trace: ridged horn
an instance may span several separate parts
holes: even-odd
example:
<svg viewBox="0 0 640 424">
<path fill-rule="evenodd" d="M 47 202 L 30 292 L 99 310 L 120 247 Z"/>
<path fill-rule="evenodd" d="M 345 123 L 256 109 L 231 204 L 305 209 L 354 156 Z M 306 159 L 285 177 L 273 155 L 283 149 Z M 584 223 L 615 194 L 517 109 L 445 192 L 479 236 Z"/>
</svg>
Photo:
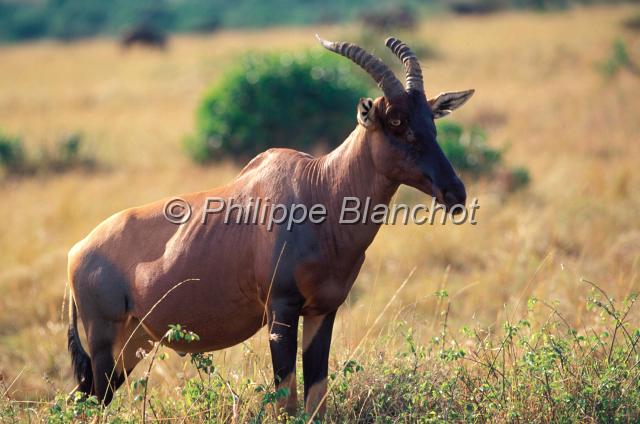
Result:
<svg viewBox="0 0 640 424">
<path fill-rule="evenodd" d="M 402 62 L 405 68 L 406 88 L 408 90 L 413 89 L 424 93 L 423 78 L 421 68 L 416 56 L 407 45 L 400 40 L 393 37 L 391 37 L 386 40 L 385 44 Z"/>
<path fill-rule="evenodd" d="M 356 45 L 348 42 L 333 42 L 322 39 L 317 33 L 316 37 L 323 47 L 331 51 L 341 55 L 351 60 L 363 69 L 375 80 L 377 84 L 382 90 L 387 99 L 391 99 L 403 95 L 405 91 L 401 83 L 387 66 L 380 59 Z"/>
</svg>

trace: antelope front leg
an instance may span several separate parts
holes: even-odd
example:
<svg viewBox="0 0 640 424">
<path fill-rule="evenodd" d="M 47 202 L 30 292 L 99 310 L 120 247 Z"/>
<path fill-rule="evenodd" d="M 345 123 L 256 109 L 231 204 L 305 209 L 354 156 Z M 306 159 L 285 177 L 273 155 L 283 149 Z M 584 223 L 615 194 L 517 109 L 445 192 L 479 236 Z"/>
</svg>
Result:
<svg viewBox="0 0 640 424">
<path fill-rule="evenodd" d="M 335 317 L 335 311 L 326 315 L 320 316 L 305 316 L 303 330 L 303 365 L 305 412 L 310 416 L 315 413 L 315 418 L 322 418 L 325 412 L 326 406 L 328 363 L 333 325 Z"/>
<path fill-rule="evenodd" d="M 297 349 L 297 338 L 299 315 L 299 307 L 294 306 L 286 303 L 277 303 L 273 302 L 271 307 L 269 321 L 269 339 L 276 389 L 288 388 L 289 392 L 286 397 L 277 401 L 277 405 L 278 413 L 283 407 L 290 416 L 295 416 L 297 411 L 297 397 L 296 374 L 295 370 Z"/>
</svg>

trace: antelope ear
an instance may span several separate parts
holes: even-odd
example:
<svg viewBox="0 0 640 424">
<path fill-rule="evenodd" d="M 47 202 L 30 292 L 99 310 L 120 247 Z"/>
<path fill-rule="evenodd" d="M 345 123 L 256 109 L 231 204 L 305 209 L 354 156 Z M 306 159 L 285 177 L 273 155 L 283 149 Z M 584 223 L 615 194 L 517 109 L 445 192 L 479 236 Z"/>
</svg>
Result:
<svg viewBox="0 0 640 424">
<path fill-rule="evenodd" d="M 473 95 L 475 91 L 474 89 L 457 92 L 450 92 L 442 93 L 435 97 L 427 100 L 430 105 L 435 119 L 443 117 L 449 114 L 454 110 L 461 106 Z"/>
<path fill-rule="evenodd" d="M 357 121 L 362 125 L 368 128 L 372 126 L 374 122 L 374 115 L 373 100 L 370 98 L 361 98 L 358 103 L 357 110 Z"/>
</svg>

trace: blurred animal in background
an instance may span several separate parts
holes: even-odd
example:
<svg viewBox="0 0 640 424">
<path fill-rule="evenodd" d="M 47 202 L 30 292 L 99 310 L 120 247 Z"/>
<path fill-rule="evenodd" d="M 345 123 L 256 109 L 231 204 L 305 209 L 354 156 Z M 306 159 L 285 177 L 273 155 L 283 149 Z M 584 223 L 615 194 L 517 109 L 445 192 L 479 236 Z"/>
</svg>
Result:
<svg viewBox="0 0 640 424">
<path fill-rule="evenodd" d="M 413 29 L 416 25 L 416 20 L 415 13 L 412 13 L 412 10 L 406 7 L 396 7 L 388 9 L 382 10 L 365 11 L 360 15 L 360 19 L 364 25 L 375 30 L 386 31 L 394 29 Z"/>
<path fill-rule="evenodd" d="M 160 30 L 154 27 L 147 25 L 138 25 L 131 28 L 122 34 L 120 40 L 120 44 L 125 50 L 135 45 L 150 47 L 159 49 L 163 49 L 167 48 L 167 36 Z"/>
<path fill-rule="evenodd" d="M 480 15 L 492 13 L 505 9 L 508 6 L 504 0 L 457 0 L 450 3 L 449 8 L 455 13 L 461 15 Z"/>
</svg>

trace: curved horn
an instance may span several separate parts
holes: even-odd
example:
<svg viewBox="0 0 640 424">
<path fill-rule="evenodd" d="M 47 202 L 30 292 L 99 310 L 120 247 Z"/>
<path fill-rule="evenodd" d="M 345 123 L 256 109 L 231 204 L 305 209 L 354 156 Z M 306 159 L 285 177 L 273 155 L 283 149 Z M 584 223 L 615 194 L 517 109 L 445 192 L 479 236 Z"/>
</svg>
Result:
<svg viewBox="0 0 640 424">
<path fill-rule="evenodd" d="M 386 98 L 391 99 L 404 94 L 404 89 L 401 83 L 395 76 L 391 70 L 378 58 L 356 45 L 348 42 L 331 42 L 323 39 L 316 33 L 317 40 L 327 49 L 348 58 L 365 70 L 376 82 L 383 92 Z"/>
<path fill-rule="evenodd" d="M 412 89 L 424 92 L 422 71 L 416 56 L 407 45 L 400 40 L 390 36 L 385 42 L 386 46 L 391 49 L 396 56 L 401 60 L 405 68 L 406 80 L 406 89 L 408 90 Z"/>
</svg>

